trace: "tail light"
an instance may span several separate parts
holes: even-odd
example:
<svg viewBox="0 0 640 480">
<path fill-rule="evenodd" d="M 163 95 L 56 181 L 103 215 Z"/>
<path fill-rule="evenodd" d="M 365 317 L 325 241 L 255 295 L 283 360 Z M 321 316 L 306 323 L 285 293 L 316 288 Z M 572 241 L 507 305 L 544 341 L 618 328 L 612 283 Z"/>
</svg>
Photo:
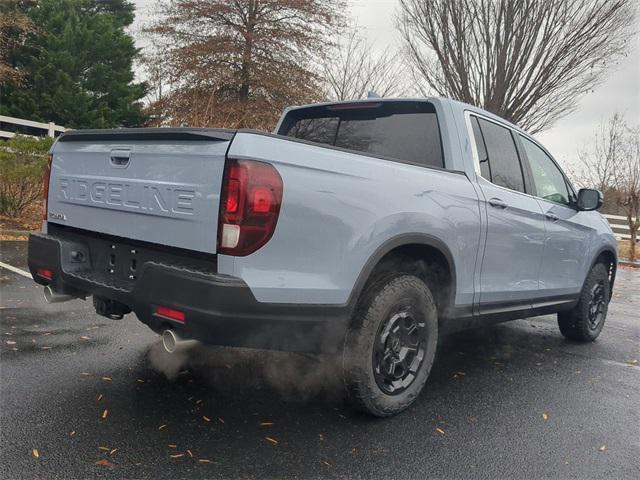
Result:
<svg viewBox="0 0 640 480">
<path fill-rule="evenodd" d="M 244 160 L 227 160 L 223 181 L 220 208 L 218 231 L 218 253 L 236 256 L 245 256 L 254 252 L 268 242 L 274 232 L 278 218 L 283 192 L 283 182 L 277 170 L 270 164 L 256 161 Z"/>
<path fill-rule="evenodd" d="M 48 200 L 49 186 L 51 170 L 52 158 L 53 157 L 50 153 L 48 160 L 46 168 L 43 174 L 43 178 L 42 182 L 43 182 L 42 188 L 43 194 L 42 206 L 42 210 L 43 220 L 47 220 L 48 210 Z"/>
</svg>

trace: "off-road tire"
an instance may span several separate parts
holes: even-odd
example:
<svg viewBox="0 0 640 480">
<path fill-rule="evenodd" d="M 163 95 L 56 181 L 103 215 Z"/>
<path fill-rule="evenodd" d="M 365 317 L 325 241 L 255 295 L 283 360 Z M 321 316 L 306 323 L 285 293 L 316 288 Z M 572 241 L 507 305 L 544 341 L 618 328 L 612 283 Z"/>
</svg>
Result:
<svg viewBox="0 0 640 480">
<path fill-rule="evenodd" d="M 571 340 L 583 342 L 592 342 L 598 337 L 604 325 L 607 313 L 610 296 L 610 286 L 608 273 L 605 265 L 598 263 L 590 271 L 584 283 L 579 299 L 578 303 L 573 309 L 558 313 L 558 323 L 560 331 L 564 337 Z M 594 324 L 593 312 L 594 304 L 594 292 L 599 291 L 598 296 L 602 296 L 598 319 Z"/>
<path fill-rule="evenodd" d="M 350 326 L 346 335 L 343 356 L 343 375 L 348 398 L 354 408 L 378 417 L 385 417 L 397 414 L 411 405 L 416 399 L 428 377 L 434 360 L 438 337 L 438 321 L 436 303 L 431 292 L 425 283 L 416 276 L 398 273 L 389 273 L 372 282 L 366 289 L 358 303 Z M 390 321 L 398 316 L 398 312 L 402 315 L 415 315 L 416 331 L 420 327 L 418 344 L 422 346 L 419 350 L 423 354 L 406 387 L 398 388 L 399 393 L 389 394 L 382 389 L 379 383 L 380 369 L 374 374 L 375 355 L 374 346 L 378 348 L 383 344 L 380 340 Z M 391 339 L 391 333 L 385 337 L 387 341 Z"/>
</svg>

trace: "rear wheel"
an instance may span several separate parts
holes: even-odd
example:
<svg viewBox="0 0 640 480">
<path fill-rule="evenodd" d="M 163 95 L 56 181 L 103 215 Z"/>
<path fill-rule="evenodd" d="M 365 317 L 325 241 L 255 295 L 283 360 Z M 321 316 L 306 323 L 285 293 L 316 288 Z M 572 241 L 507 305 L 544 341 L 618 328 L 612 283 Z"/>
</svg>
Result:
<svg viewBox="0 0 640 480">
<path fill-rule="evenodd" d="M 558 323 L 561 333 L 568 339 L 584 342 L 594 341 L 599 335 L 605 323 L 610 297 L 610 287 L 609 278 L 606 266 L 599 263 L 592 268 L 586 279 L 581 292 L 578 304 L 571 310 L 558 313 Z"/>
<path fill-rule="evenodd" d="M 412 404 L 422 389 L 433 364 L 437 344 L 438 328 L 436 304 L 433 296 L 426 284 L 415 276 L 403 274 L 390 274 L 372 283 L 365 292 L 356 310 L 351 327 L 347 334 L 343 356 L 343 369 L 345 384 L 350 401 L 356 408 L 376 416 L 383 417 L 397 414 Z"/>
</svg>

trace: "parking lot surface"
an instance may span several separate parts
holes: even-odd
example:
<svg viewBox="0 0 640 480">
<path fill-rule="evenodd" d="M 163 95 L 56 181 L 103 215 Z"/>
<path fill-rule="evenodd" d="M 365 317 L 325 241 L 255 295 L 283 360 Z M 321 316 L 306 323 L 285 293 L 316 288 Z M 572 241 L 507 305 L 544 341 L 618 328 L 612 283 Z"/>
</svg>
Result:
<svg viewBox="0 0 640 480">
<path fill-rule="evenodd" d="M 543 478 L 640 478 L 640 271 L 620 269 L 605 329 L 597 341 L 587 345 L 568 342 L 559 333 L 554 316 L 538 317 L 456 334 L 442 339 L 430 379 L 415 406 L 397 417 L 379 420 L 351 411 L 343 402 L 333 368 L 321 359 L 283 353 L 199 347 L 188 354 L 171 358 L 158 349 L 158 337 L 131 315 L 117 322 L 95 315 L 89 300 L 45 305 L 40 287 L 27 278 L 0 268 L 0 478 L 285 478 Z M 1 242 L 2 262 L 25 269 L 25 242 Z"/>
</svg>

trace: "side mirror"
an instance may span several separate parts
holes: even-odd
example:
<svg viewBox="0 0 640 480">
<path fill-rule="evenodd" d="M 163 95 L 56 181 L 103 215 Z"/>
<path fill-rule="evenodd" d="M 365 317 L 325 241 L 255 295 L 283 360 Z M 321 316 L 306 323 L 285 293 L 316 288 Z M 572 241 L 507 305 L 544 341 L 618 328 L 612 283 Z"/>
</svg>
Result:
<svg viewBox="0 0 640 480">
<path fill-rule="evenodd" d="M 591 189 L 581 189 L 578 193 L 578 197 L 577 204 L 578 210 L 583 211 L 590 211 L 597 210 L 602 207 L 604 201 L 603 194 L 599 190 Z"/>
</svg>

